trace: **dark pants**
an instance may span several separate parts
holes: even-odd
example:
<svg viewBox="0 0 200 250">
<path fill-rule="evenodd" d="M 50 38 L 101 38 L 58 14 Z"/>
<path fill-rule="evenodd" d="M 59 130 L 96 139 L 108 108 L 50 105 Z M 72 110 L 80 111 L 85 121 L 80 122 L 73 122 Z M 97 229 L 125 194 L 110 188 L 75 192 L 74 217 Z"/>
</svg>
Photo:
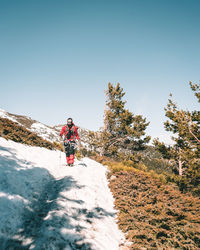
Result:
<svg viewBox="0 0 200 250">
<path fill-rule="evenodd" d="M 66 155 L 66 157 L 70 157 L 68 156 L 73 155 L 75 154 L 75 142 L 73 141 L 67 141 L 69 142 L 64 142 L 65 151 Z"/>
</svg>

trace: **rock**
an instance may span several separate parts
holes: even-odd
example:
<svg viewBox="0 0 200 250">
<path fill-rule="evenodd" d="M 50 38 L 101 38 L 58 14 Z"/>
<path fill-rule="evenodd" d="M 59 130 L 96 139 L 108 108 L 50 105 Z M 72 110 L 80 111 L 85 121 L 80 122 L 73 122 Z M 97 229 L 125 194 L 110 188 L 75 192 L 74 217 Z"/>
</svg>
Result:
<svg viewBox="0 0 200 250">
<path fill-rule="evenodd" d="M 115 180 L 117 177 L 113 175 L 110 177 L 110 180 Z"/>
</svg>

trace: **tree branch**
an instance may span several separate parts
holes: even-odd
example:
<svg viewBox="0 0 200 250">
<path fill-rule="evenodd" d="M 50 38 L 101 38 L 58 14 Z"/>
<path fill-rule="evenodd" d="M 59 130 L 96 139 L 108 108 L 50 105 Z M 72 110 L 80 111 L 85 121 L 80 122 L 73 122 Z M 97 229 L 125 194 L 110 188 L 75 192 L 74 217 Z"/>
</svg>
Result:
<svg viewBox="0 0 200 250">
<path fill-rule="evenodd" d="M 196 139 L 197 143 L 200 143 L 200 141 L 196 135 L 191 131 L 190 124 L 194 124 L 191 118 L 192 117 L 188 118 L 189 119 L 185 118 L 188 120 L 188 129 L 190 134 Z"/>
</svg>

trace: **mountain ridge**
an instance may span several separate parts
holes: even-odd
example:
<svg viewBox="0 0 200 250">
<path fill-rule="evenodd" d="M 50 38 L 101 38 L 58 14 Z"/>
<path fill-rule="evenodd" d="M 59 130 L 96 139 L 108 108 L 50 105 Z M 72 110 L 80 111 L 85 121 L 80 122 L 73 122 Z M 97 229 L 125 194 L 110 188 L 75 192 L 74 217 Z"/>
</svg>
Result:
<svg viewBox="0 0 200 250">
<path fill-rule="evenodd" d="M 13 114 L 5 110 L 0 108 L 0 117 L 2 118 L 6 118 L 14 122 L 16 122 L 30 131 L 35 133 L 39 136 L 46 140 L 52 142 L 50 143 L 56 142 L 60 142 L 60 138 L 59 135 L 62 128 L 65 124 L 60 124 L 52 126 L 47 125 L 28 116 L 16 114 Z M 80 137 L 81 142 L 87 147 L 88 142 L 87 138 L 89 133 L 89 130 L 78 126 L 78 130 Z"/>
</svg>

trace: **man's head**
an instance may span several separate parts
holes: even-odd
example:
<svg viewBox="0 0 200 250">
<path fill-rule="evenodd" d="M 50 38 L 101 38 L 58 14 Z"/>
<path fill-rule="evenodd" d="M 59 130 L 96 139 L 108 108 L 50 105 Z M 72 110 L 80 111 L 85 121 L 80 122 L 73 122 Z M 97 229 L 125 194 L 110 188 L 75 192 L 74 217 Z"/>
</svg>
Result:
<svg viewBox="0 0 200 250">
<path fill-rule="evenodd" d="M 72 118 L 68 118 L 67 121 L 67 123 L 70 127 L 73 123 L 73 122 Z"/>
</svg>

